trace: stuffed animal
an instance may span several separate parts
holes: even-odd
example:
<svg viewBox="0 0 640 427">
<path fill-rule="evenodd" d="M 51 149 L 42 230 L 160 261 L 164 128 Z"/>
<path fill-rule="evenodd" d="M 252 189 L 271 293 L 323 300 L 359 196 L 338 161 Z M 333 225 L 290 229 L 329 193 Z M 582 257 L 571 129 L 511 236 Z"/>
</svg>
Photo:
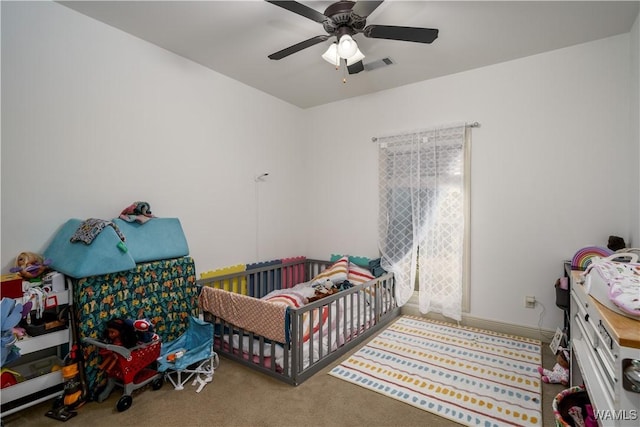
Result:
<svg viewBox="0 0 640 427">
<path fill-rule="evenodd" d="M 43 257 L 33 252 L 22 252 L 16 257 L 15 266 L 9 270 L 13 273 L 18 273 L 22 278 L 27 280 L 37 278 L 47 271 L 51 262 L 49 259 L 43 259 Z"/>
<path fill-rule="evenodd" d="M 569 384 L 569 351 L 566 349 L 560 348 L 557 353 L 556 358 L 556 363 L 552 370 L 545 369 L 541 367 L 538 367 L 538 372 L 540 373 L 542 381 L 546 383 L 560 383 L 566 386 Z"/>
<path fill-rule="evenodd" d="M 322 298 L 326 297 L 335 293 L 339 290 L 329 278 L 325 282 L 313 285 L 313 288 L 315 292 L 313 296 L 308 298 L 307 301 L 310 303 Z"/>
<path fill-rule="evenodd" d="M 147 343 L 151 342 L 158 337 L 155 333 L 153 324 L 147 319 L 140 319 L 133 321 L 133 327 L 136 332 L 137 338 L 139 343 Z"/>
</svg>

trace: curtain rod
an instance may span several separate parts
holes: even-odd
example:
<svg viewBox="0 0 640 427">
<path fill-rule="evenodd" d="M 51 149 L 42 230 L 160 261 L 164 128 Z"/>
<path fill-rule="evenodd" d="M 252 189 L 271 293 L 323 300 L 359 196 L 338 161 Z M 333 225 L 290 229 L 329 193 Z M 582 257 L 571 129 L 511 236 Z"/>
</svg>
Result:
<svg viewBox="0 0 640 427">
<path fill-rule="evenodd" d="M 465 123 L 465 127 L 472 128 L 480 127 L 480 123 L 476 121 L 475 122 Z M 371 138 L 372 142 L 377 142 L 378 138 L 377 137 L 373 137 Z"/>
</svg>

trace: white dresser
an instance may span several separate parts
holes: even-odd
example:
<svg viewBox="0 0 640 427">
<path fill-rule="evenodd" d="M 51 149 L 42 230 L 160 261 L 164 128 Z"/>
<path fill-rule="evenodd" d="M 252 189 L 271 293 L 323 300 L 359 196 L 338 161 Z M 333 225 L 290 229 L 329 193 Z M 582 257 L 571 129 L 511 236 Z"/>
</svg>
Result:
<svg viewBox="0 0 640 427">
<path fill-rule="evenodd" d="M 582 285 L 584 279 L 580 271 L 571 271 L 571 282 L 570 321 L 572 358 L 571 363 L 571 386 L 585 384 L 591 402 L 600 426 L 640 426 L 640 391 L 624 372 L 634 361 L 640 361 L 640 321 L 629 318 L 616 313 L 603 305 L 586 293 Z"/>
</svg>

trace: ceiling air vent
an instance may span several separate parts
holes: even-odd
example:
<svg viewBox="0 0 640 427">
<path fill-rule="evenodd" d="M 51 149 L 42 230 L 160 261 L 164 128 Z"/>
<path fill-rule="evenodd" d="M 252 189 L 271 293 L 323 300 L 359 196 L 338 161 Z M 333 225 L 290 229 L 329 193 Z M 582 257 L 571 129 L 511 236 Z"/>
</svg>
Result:
<svg viewBox="0 0 640 427">
<path fill-rule="evenodd" d="M 370 71 L 383 67 L 394 64 L 394 63 L 389 57 L 378 60 L 368 63 L 364 64 L 364 70 L 366 71 Z"/>
</svg>

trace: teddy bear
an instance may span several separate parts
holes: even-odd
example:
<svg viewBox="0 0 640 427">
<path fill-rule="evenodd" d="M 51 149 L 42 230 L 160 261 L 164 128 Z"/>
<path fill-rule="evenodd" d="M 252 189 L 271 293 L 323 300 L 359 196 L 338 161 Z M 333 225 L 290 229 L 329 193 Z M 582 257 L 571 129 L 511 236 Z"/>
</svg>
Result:
<svg viewBox="0 0 640 427">
<path fill-rule="evenodd" d="M 551 371 L 540 366 L 537 368 L 543 382 L 548 383 L 559 383 L 565 385 L 565 386 L 569 384 L 569 353 L 567 349 L 559 348 L 556 357 L 556 363 Z"/>
</svg>

